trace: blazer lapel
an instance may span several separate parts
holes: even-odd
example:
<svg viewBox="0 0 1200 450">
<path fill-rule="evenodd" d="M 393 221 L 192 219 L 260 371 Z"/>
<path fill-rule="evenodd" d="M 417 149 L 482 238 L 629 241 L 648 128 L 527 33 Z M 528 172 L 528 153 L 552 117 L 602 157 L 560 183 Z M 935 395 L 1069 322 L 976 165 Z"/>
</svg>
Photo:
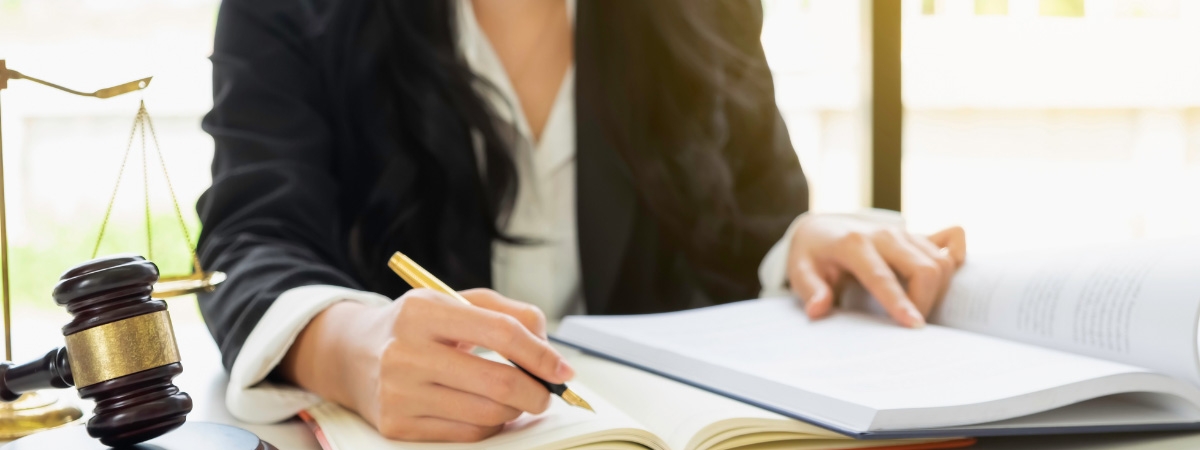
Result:
<svg viewBox="0 0 1200 450">
<path fill-rule="evenodd" d="M 607 123 L 595 112 L 599 109 L 613 107 L 613 99 L 607 97 L 603 87 L 602 70 L 597 70 L 596 46 L 603 45 L 596 17 L 590 10 L 597 5 L 592 2 L 579 1 L 576 19 L 576 68 L 575 72 L 576 92 L 576 182 L 578 235 L 583 293 L 588 314 L 605 314 L 614 286 L 618 279 L 633 225 L 637 202 L 637 196 L 628 167 L 619 154 L 612 137 L 612 130 L 606 130 L 604 126 L 618 126 L 613 123 Z"/>
<path fill-rule="evenodd" d="M 595 129 L 584 132 L 585 128 L 595 128 L 580 121 L 577 140 L 577 215 L 579 248 L 581 264 L 583 291 L 588 313 L 604 314 L 609 301 L 613 285 L 617 279 L 632 227 L 636 202 L 636 193 L 632 185 L 622 173 L 622 162 L 614 150 Z"/>
<path fill-rule="evenodd" d="M 589 125 L 581 117 L 577 131 L 577 216 L 580 259 L 584 299 L 589 314 L 603 314 L 609 302 L 612 288 L 618 277 L 632 227 L 636 203 L 636 192 L 619 156 L 595 125 Z"/>
</svg>

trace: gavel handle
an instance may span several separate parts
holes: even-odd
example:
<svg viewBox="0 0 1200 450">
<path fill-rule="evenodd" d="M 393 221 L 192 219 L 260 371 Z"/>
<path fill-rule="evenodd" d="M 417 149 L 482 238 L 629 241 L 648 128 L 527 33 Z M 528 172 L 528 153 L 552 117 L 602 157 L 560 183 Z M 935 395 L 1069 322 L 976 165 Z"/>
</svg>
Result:
<svg viewBox="0 0 1200 450">
<path fill-rule="evenodd" d="M 24 393 L 42 389 L 57 388 L 65 388 L 75 386 L 65 346 L 49 351 L 43 358 L 19 365 L 8 362 L 0 363 L 0 400 L 7 401 L 14 401 Z"/>
</svg>

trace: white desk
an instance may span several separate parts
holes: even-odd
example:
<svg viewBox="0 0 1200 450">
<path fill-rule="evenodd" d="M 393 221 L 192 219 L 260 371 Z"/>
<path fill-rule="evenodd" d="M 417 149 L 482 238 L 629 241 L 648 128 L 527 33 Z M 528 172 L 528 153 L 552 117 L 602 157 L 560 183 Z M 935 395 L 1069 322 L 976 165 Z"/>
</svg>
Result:
<svg viewBox="0 0 1200 450">
<path fill-rule="evenodd" d="M 281 450 L 322 450 L 307 426 L 297 418 L 280 424 L 264 425 L 247 424 L 239 421 L 230 415 L 225 406 L 224 395 L 227 382 L 227 375 L 221 365 L 219 352 L 213 339 L 206 329 L 199 325 L 185 325 L 175 329 L 185 373 L 176 378 L 176 384 L 181 390 L 190 394 L 193 399 L 193 410 L 188 416 L 189 420 L 213 422 L 234 425 L 252 432 Z"/>
<path fill-rule="evenodd" d="M 265 425 L 253 425 L 239 422 L 229 414 L 224 405 L 224 390 L 227 378 L 220 364 L 219 354 L 215 344 L 205 328 L 198 324 L 177 324 L 176 333 L 185 370 L 176 380 L 176 385 L 193 397 L 194 408 L 187 419 L 230 424 L 249 430 L 282 450 L 321 450 L 319 446 L 306 426 L 296 419 L 281 424 Z M 1200 433 L 1139 433 L 1133 434 L 1089 435 L 1009 438 L 984 438 L 973 448 L 982 449 L 1200 449 Z"/>
</svg>

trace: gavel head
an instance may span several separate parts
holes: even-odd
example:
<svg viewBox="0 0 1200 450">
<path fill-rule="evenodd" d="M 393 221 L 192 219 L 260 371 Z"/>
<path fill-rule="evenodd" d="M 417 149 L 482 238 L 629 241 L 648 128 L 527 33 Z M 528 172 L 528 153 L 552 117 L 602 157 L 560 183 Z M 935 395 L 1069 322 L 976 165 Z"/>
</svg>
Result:
<svg viewBox="0 0 1200 450">
<path fill-rule="evenodd" d="M 139 256 L 118 255 L 96 259 L 74 267 L 63 274 L 53 292 L 55 302 L 66 308 L 74 319 L 62 328 L 72 375 L 81 397 L 95 400 L 94 416 L 87 423 L 87 432 L 106 445 L 117 447 L 135 444 L 157 437 L 182 425 L 192 407 L 191 398 L 172 383 L 172 379 L 183 371 L 165 301 L 151 299 L 151 291 L 160 274 L 155 264 Z"/>
</svg>

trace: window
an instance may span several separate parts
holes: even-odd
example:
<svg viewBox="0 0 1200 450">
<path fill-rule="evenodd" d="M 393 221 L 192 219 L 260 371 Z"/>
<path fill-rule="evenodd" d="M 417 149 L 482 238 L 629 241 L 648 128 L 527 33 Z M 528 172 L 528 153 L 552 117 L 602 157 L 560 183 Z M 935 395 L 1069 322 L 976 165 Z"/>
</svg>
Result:
<svg viewBox="0 0 1200 450">
<path fill-rule="evenodd" d="M 921 230 L 958 222 L 967 228 L 973 250 L 985 252 L 1195 234 L 1200 220 L 1200 118 L 1200 54 L 1193 48 L 1200 39 L 1200 3 L 1176 0 L 980 0 L 974 2 L 905 0 L 903 20 L 903 100 L 905 105 L 903 155 L 903 208 L 912 225 Z"/>
<path fill-rule="evenodd" d="M 786 123 L 795 149 L 809 181 L 812 209 L 821 211 L 858 209 L 867 202 L 865 138 L 866 126 L 863 104 L 864 62 L 864 11 L 862 2 L 839 0 L 764 0 L 763 46 L 774 77 L 776 100 Z"/>
</svg>

